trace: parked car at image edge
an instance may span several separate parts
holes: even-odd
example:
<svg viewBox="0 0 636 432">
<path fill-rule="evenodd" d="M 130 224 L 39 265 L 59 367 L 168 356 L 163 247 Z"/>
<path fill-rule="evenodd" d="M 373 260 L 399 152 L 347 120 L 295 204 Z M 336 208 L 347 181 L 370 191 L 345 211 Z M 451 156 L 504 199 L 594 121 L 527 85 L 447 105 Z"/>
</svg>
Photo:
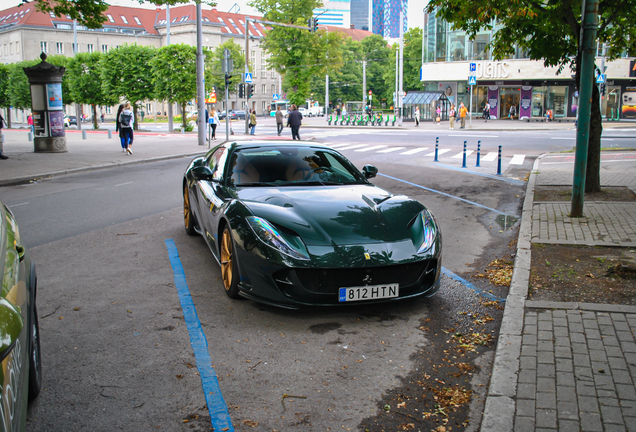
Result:
<svg viewBox="0 0 636 432">
<path fill-rule="evenodd" d="M 20 234 L 16 220 L 8 207 L 0 203 L 0 264 L 3 272 L 2 287 L 0 298 L 0 359 L 2 366 L 0 372 L 1 412 L 0 431 L 24 431 L 26 424 L 28 403 L 37 397 L 41 388 L 41 363 L 38 319 L 36 305 L 37 280 L 35 266 L 20 239 Z"/>
<path fill-rule="evenodd" d="M 76 116 L 71 116 L 68 115 L 64 116 L 64 125 L 65 127 L 69 127 L 71 125 L 77 125 L 77 120 Z"/>
<path fill-rule="evenodd" d="M 227 295 L 232 298 L 245 297 L 260 302 L 293 309 L 308 305 L 336 305 L 390 301 L 423 295 L 431 297 L 439 288 L 442 240 L 439 226 L 430 211 L 422 203 L 402 195 L 394 195 L 368 182 L 377 174 L 377 168 L 366 164 L 361 172 L 336 150 L 312 143 L 266 142 L 242 142 L 225 143 L 194 159 L 187 168 L 183 178 L 184 220 L 186 232 L 191 235 L 200 234 L 221 266 L 222 281 Z"/>
</svg>

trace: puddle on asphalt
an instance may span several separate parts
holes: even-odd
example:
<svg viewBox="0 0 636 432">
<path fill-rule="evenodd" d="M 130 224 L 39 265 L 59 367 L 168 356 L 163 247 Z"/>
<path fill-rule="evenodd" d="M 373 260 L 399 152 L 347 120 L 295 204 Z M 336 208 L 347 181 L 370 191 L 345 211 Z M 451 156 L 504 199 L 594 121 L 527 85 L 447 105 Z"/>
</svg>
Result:
<svg viewBox="0 0 636 432">
<path fill-rule="evenodd" d="M 499 214 L 495 219 L 495 221 L 501 228 L 504 231 L 511 228 L 519 221 L 519 217 L 511 216 L 512 215 Z"/>
</svg>

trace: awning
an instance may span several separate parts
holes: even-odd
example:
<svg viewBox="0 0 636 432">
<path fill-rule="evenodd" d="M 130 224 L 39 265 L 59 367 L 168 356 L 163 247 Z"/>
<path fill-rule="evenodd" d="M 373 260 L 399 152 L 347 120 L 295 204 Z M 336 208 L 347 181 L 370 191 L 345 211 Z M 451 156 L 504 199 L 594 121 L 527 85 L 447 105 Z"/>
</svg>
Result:
<svg viewBox="0 0 636 432">
<path fill-rule="evenodd" d="M 437 92 L 431 92 L 413 91 L 407 93 L 403 100 L 404 105 L 411 105 L 428 104 L 440 100 L 444 101 L 448 101 L 448 100 L 444 92 L 441 91 Z"/>
</svg>

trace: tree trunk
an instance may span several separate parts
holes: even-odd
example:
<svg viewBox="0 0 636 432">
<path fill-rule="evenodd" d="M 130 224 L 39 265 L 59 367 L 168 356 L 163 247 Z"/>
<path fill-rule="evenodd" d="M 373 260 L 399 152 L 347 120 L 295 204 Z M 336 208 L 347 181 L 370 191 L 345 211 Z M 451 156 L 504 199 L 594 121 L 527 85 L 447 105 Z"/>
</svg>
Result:
<svg viewBox="0 0 636 432">
<path fill-rule="evenodd" d="M 181 105 L 182 115 L 182 125 L 184 132 L 186 129 L 187 122 L 186 115 L 186 103 L 182 103 Z"/>
<path fill-rule="evenodd" d="M 98 129 L 97 120 L 96 104 L 91 104 L 93 115 L 93 129 L 96 130 Z"/>
<path fill-rule="evenodd" d="M 7 125 L 7 128 L 11 128 L 11 113 L 10 108 L 7 108 L 5 112 L 6 112 L 6 116 L 4 117 Z"/>
<path fill-rule="evenodd" d="M 602 118 L 600 108 L 599 91 L 597 85 L 593 84 L 592 97 L 588 150 L 586 172 L 585 193 L 589 193 L 600 192 L 601 188 L 600 171 L 601 138 L 602 132 Z"/>
<path fill-rule="evenodd" d="M 137 131 L 138 129 L 139 131 L 139 127 L 137 119 L 137 107 L 136 103 L 134 104 L 132 104 L 133 114 L 134 121 L 133 124 L 133 130 Z"/>
</svg>

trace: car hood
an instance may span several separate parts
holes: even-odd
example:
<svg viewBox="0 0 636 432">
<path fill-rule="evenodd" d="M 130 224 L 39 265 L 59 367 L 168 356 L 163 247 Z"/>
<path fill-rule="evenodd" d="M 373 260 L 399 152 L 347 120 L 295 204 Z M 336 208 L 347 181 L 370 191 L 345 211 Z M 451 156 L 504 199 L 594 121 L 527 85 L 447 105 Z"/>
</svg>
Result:
<svg viewBox="0 0 636 432">
<path fill-rule="evenodd" d="M 348 186 L 257 188 L 244 188 L 238 190 L 238 197 L 247 208 L 256 216 L 262 217 L 275 224 L 296 232 L 308 246 L 325 246 L 396 242 L 406 240 L 411 238 L 407 227 L 410 221 L 425 208 L 421 203 L 402 195 L 393 195 L 382 189 L 369 184 Z"/>
</svg>

